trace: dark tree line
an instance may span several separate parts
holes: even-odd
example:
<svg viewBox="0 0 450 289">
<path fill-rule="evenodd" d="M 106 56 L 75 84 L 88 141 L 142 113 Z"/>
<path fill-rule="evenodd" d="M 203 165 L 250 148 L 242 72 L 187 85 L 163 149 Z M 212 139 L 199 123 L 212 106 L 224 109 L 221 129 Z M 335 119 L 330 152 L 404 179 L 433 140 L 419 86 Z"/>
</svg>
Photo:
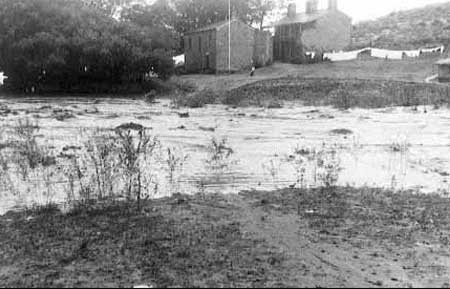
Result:
<svg viewBox="0 0 450 289">
<path fill-rule="evenodd" d="M 173 73 L 172 47 L 163 45 L 158 38 L 152 37 L 152 27 L 141 27 L 129 21 L 119 21 L 107 16 L 100 9 L 95 9 L 78 0 L 3 0 L 0 6 L 0 71 L 4 71 L 8 78 L 5 84 L 7 89 L 23 92 L 53 91 L 58 92 L 94 92 L 103 93 L 143 91 L 149 89 L 150 72 L 164 79 Z"/>
</svg>

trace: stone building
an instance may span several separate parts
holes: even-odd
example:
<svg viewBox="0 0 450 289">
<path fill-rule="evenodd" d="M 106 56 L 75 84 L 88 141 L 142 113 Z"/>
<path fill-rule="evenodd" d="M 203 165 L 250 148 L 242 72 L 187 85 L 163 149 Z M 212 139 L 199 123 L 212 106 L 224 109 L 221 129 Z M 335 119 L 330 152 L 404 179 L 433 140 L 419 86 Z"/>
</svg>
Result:
<svg viewBox="0 0 450 289">
<path fill-rule="evenodd" d="M 438 68 L 438 78 L 439 82 L 450 82 L 450 58 L 446 59 L 444 59 L 439 61 L 436 63 Z"/>
<path fill-rule="evenodd" d="M 231 22 L 227 20 L 222 22 L 216 23 L 188 33 L 184 36 L 185 58 L 185 67 L 187 72 L 192 73 L 213 73 L 242 71 L 251 69 L 252 65 L 263 66 L 272 63 L 272 41 L 270 33 L 258 30 L 237 19 L 232 19 Z M 229 39 L 229 31 L 231 31 L 231 39 Z"/>
<path fill-rule="evenodd" d="M 305 52 L 315 52 L 321 54 L 325 52 L 338 51 L 343 50 L 351 44 L 351 34 L 352 22 L 351 18 L 338 9 L 337 0 L 329 0 L 327 9 L 321 10 L 318 9 L 318 0 L 308 0 L 306 6 L 306 11 L 303 13 L 297 13 L 295 4 L 290 4 L 288 8 L 288 12 L 286 16 L 275 24 L 274 49 L 274 60 L 286 62 L 300 62 L 304 56 Z"/>
</svg>

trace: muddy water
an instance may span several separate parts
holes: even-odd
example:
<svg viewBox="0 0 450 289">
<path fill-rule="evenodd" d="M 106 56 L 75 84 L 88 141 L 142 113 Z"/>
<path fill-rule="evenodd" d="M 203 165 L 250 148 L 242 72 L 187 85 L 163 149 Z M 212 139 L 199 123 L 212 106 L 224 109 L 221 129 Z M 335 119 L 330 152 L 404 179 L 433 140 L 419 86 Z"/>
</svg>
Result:
<svg viewBox="0 0 450 289">
<path fill-rule="evenodd" d="M 176 190 L 186 194 L 203 190 L 209 192 L 237 192 L 250 189 L 271 189 L 284 187 L 294 184 L 296 179 L 295 168 L 286 160 L 296 147 L 319 148 L 325 143 L 338 146 L 338 155 L 343 169 L 340 173 L 339 185 L 372 186 L 401 189 L 414 189 L 426 192 L 437 191 L 448 191 L 450 167 L 450 111 L 446 109 L 435 110 L 421 107 L 416 111 L 409 108 L 391 108 L 375 110 L 354 109 L 350 111 L 341 111 L 326 107 L 306 107 L 298 103 L 285 103 L 283 109 L 243 108 L 231 108 L 215 105 L 199 109 L 172 109 L 168 100 L 161 100 L 151 105 L 139 100 L 103 99 L 99 102 L 73 99 L 56 100 L 52 99 L 8 99 L 0 101 L 20 113 L 2 118 L 2 125 L 11 125 L 19 118 L 24 118 L 28 109 L 28 116 L 38 116 L 44 140 L 60 152 L 65 145 L 79 145 L 84 141 L 81 129 L 112 128 L 126 122 L 135 122 L 152 128 L 152 133 L 159 138 L 163 146 L 175 147 L 189 157 L 180 176 L 181 186 Z M 232 160 L 225 170 L 217 171 L 209 169 L 204 163 L 208 158 L 208 147 L 213 137 L 219 138 L 226 137 L 234 152 Z M 43 105 L 71 110 L 77 117 L 63 121 L 57 121 L 44 111 L 35 110 Z M 13 198 L 2 194 L 3 204 L 0 211 L 4 211 L 17 203 Z M 329 133 L 337 128 L 351 130 L 352 134 L 343 135 Z M 399 151 L 392 149 L 394 143 L 406 148 Z M 179 113 L 189 112 L 189 118 L 180 118 Z M 31 196 L 26 199 L 25 203 L 36 201 Z M 161 183 L 159 192 L 166 191 L 165 186 Z M 56 200 L 63 200 L 63 195 L 55 195 Z M 315 186 L 311 180 L 304 186 Z"/>
</svg>

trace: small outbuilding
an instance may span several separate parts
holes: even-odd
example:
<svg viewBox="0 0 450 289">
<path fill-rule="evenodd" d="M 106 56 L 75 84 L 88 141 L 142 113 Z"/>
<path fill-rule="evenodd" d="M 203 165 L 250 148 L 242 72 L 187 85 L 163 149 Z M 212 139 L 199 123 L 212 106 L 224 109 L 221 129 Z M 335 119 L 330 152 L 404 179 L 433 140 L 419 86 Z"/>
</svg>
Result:
<svg viewBox="0 0 450 289">
<path fill-rule="evenodd" d="M 438 78 L 439 82 L 450 82 L 450 58 L 446 59 L 444 59 L 437 62 L 436 64 L 438 68 Z"/>
<path fill-rule="evenodd" d="M 246 70 L 250 70 L 252 66 L 263 66 L 272 63 L 272 41 L 270 33 L 258 30 L 250 26 L 238 19 L 231 19 L 210 25 L 185 34 L 184 38 L 185 60 L 185 67 L 187 72 L 192 73 L 208 73 L 233 72 Z"/>
</svg>

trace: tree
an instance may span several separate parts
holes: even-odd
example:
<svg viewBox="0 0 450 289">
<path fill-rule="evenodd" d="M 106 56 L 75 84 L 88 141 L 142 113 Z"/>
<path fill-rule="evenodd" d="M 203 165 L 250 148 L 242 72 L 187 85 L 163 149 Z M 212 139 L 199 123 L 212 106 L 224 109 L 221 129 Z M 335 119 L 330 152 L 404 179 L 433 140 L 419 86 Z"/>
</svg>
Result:
<svg viewBox="0 0 450 289">
<path fill-rule="evenodd" d="M 162 49 L 163 43 L 152 27 L 144 28 L 129 21 L 118 21 L 107 15 L 103 11 L 87 7 L 85 3 L 78 0 L 4 0 L 0 8 L 0 71 L 4 71 L 8 78 L 6 85 L 8 89 L 20 91 L 91 92 L 111 93 L 109 92 L 129 91 L 136 88 L 144 89 L 149 85 L 146 76 L 150 72 L 156 73 L 162 78 L 168 78 L 173 71 L 173 63 L 169 49 Z"/>
<path fill-rule="evenodd" d="M 181 34 L 215 23 L 228 19 L 229 13 L 228 0 L 175 0 L 174 6 L 175 5 L 178 16 L 178 18 L 174 28 Z M 251 23 L 249 2 L 246 0 L 230 0 L 232 16 L 235 16 L 247 23 Z"/>
<path fill-rule="evenodd" d="M 152 44 L 154 49 L 162 49 L 170 52 L 179 50 L 180 37 L 179 33 L 175 30 L 175 25 L 177 17 L 176 11 L 172 8 L 166 0 L 158 0 L 151 5 L 137 4 L 123 9 L 121 17 L 123 21 L 127 21 L 146 30 L 147 35 L 153 40 Z"/>
<path fill-rule="evenodd" d="M 259 24 L 259 28 L 261 29 L 263 28 L 265 19 L 269 12 L 270 13 L 276 6 L 276 2 L 273 0 L 252 0 L 249 2 L 251 18 L 252 22 Z"/>
</svg>

